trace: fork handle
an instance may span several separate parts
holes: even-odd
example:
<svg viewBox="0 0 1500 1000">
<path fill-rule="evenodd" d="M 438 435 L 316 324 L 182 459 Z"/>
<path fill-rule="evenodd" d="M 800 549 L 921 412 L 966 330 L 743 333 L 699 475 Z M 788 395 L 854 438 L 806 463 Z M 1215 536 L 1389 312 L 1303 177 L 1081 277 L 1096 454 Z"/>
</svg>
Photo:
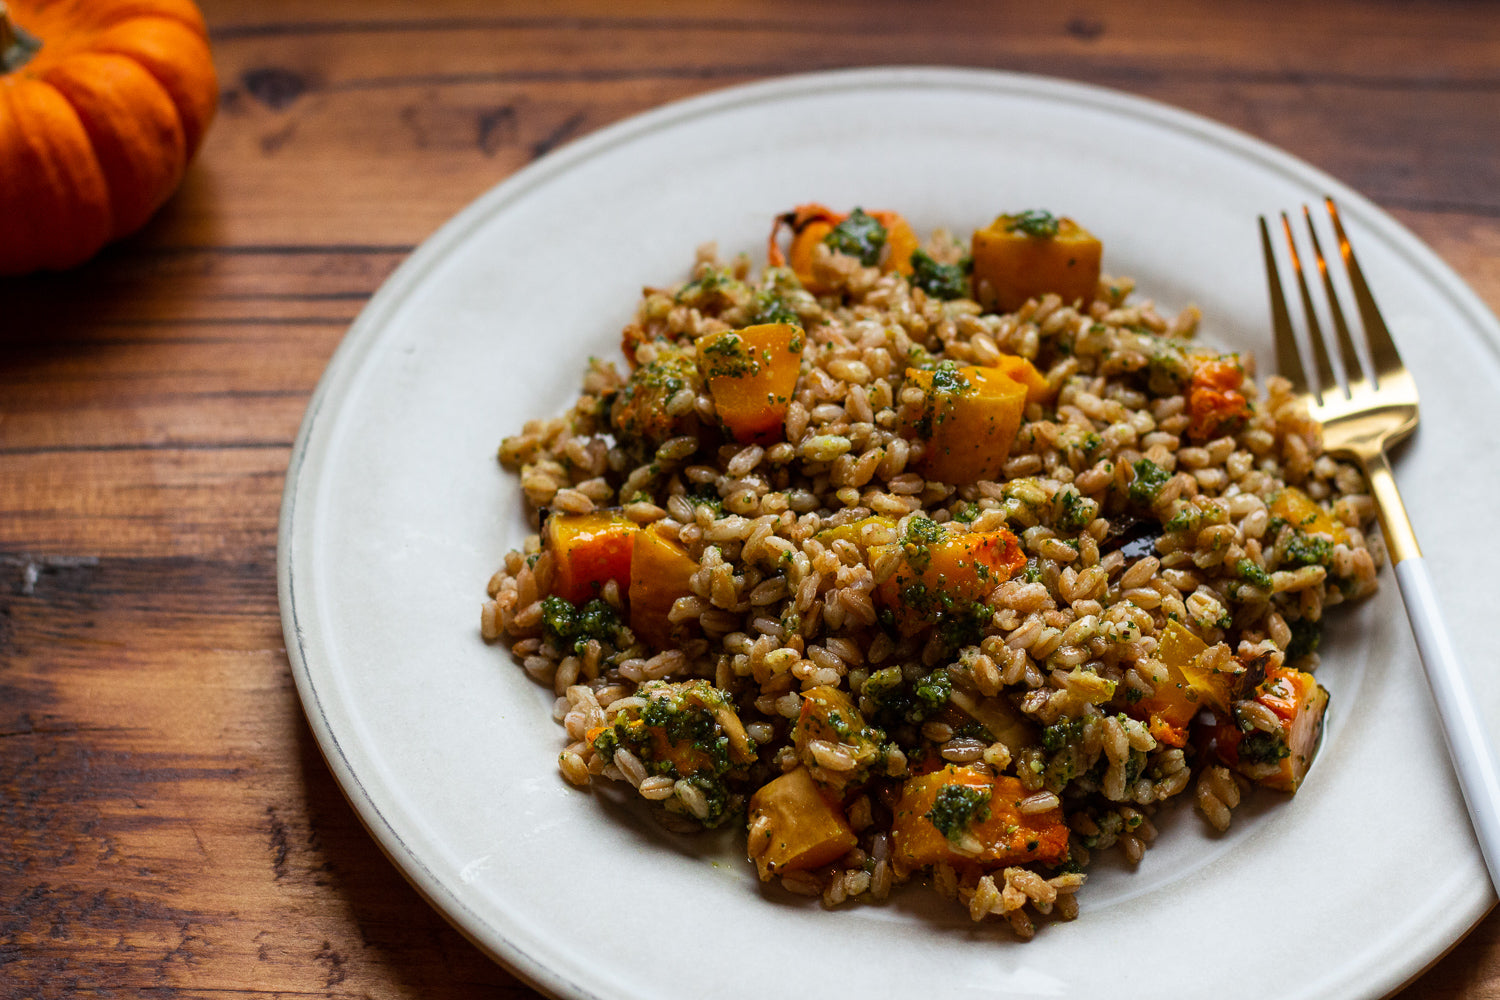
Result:
<svg viewBox="0 0 1500 1000">
<path fill-rule="evenodd" d="M 1467 678 L 1443 621 L 1441 609 L 1424 557 L 1419 556 L 1396 562 L 1394 569 L 1431 691 L 1441 719 L 1448 749 L 1493 886 L 1500 892 L 1500 774 L 1485 725 L 1478 712 Z"/>
</svg>

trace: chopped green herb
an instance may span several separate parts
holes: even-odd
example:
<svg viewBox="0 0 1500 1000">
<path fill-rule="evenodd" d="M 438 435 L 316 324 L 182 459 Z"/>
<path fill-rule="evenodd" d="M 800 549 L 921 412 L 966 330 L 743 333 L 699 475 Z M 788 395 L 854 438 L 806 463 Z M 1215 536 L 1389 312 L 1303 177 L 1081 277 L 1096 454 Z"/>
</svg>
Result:
<svg viewBox="0 0 1500 1000">
<path fill-rule="evenodd" d="M 972 389 L 972 385 L 966 377 L 959 373 L 957 364 L 950 360 L 945 360 L 937 365 L 933 372 L 933 377 L 931 383 L 931 392 L 958 395 L 968 392 Z"/>
<path fill-rule="evenodd" d="M 982 510 L 977 503 L 969 501 L 960 501 L 953 506 L 951 513 L 954 520 L 963 523 L 971 523 L 978 517 Z"/>
<path fill-rule="evenodd" d="M 974 824 L 988 820 L 991 815 L 990 803 L 991 789 L 949 783 L 939 789 L 932 808 L 924 815 L 949 841 L 959 842 Z"/>
<path fill-rule="evenodd" d="M 968 297 L 970 293 L 968 272 L 973 263 L 967 258 L 956 264 L 944 264 L 937 261 L 923 250 L 917 249 L 911 255 L 912 274 L 910 280 L 911 285 L 921 289 L 931 297 L 946 300 L 958 299 Z"/>
<path fill-rule="evenodd" d="M 1020 232 L 1035 238 L 1053 238 L 1059 233 L 1059 220 L 1046 210 L 1027 210 L 1010 217 L 1006 227 L 1007 232 Z"/>
<path fill-rule="evenodd" d="M 846 218 L 832 229 L 824 239 L 824 243 L 836 252 L 855 257 L 865 266 L 872 266 L 878 263 L 881 251 L 887 240 L 887 229 L 877 220 L 857 207 Z"/>
<path fill-rule="evenodd" d="M 1322 623 L 1303 618 L 1288 623 L 1292 635 L 1286 649 L 1286 660 L 1290 663 L 1317 651 L 1320 645 L 1322 632 Z"/>
<path fill-rule="evenodd" d="M 1079 531 L 1093 520 L 1097 512 L 1097 504 L 1082 496 L 1076 488 L 1069 486 L 1059 491 L 1055 501 L 1058 511 L 1055 523 L 1060 530 L 1071 532 Z"/>
<path fill-rule="evenodd" d="M 1136 461 L 1132 466 L 1135 476 L 1129 487 L 1129 496 L 1132 501 L 1149 507 L 1155 500 L 1164 484 L 1171 478 L 1171 474 L 1148 459 L 1143 458 Z"/>
<path fill-rule="evenodd" d="M 1272 581 L 1269 573 L 1250 559 L 1246 558 L 1238 561 L 1235 566 L 1236 576 L 1256 587 L 1266 590 L 1270 590 L 1272 586 Z"/>
<path fill-rule="evenodd" d="M 1257 730 L 1243 736 L 1237 748 L 1238 757 L 1241 761 L 1253 764 L 1274 764 L 1289 756 L 1290 751 L 1282 733 Z"/>
<path fill-rule="evenodd" d="M 559 648 L 581 654 L 590 639 L 613 643 L 621 626 L 617 613 L 606 601 L 596 598 L 579 607 L 559 596 L 552 595 L 544 598 L 542 604 L 543 629 Z"/>
<path fill-rule="evenodd" d="M 1297 529 L 1284 547 L 1284 559 L 1295 566 L 1328 565 L 1332 559 L 1332 543 L 1327 539 L 1306 534 Z"/>
<path fill-rule="evenodd" d="M 776 323 L 801 324 L 801 318 L 774 289 L 762 288 L 754 294 L 746 320 L 746 325 L 755 325 Z"/>
</svg>

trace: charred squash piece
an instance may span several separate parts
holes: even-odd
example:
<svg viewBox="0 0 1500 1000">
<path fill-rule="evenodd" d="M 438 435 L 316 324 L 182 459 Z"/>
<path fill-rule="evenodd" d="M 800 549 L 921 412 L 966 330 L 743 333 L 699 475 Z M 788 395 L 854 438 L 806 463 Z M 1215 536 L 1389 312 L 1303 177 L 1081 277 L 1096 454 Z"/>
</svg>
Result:
<svg viewBox="0 0 1500 1000">
<path fill-rule="evenodd" d="M 1275 732 L 1239 725 L 1232 712 L 1216 712 L 1208 741 L 1209 749 L 1227 764 L 1253 780 L 1277 790 L 1295 793 L 1304 778 L 1317 752 L 1329 698 L 1328 693 L 1311 674 L 1289 668 L 1270 670 L 1253 699 L 1272 712 L 1281 724 Z"/>
<path fill-rule="evenodd" d="M 1188 391 L 1188 410 L 1190 418 L 1187 435 L 1195 441 L 1202 442 L 1236 432 L 1242 428 L 1250 413 L 1250 403 L 1241 390 L 1245 376 L 1244 369 L 1233 355 L 1199 361 L 1194 367 Z"/>
<path fill-rule="evenodd" d="M 982 870 L 1030 862 L 1057 864 L 1067 858 L 1069 831 L 1060 808 L 1029 814 L 1021 813 L 1016 805 L 1029 794 L 1016 777 L 984 775 L 969 768 L 950 765 L 940 770 L 906 780 L 894 816 L 892 862 L 898 874 L 904 875 L 943 862 L 962 868 Z"/>
</svg>

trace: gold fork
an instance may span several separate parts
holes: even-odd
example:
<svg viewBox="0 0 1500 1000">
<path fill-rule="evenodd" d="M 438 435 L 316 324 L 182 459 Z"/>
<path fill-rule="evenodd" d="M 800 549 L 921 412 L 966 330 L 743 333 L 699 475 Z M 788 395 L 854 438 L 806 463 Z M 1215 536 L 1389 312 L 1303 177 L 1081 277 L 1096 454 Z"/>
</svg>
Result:
<svg viewBox="0 0 1500 1000">
<path fill-rule="evenodd" d="M 1401 593 L 1444 730 L 1446 743 L 1492 883 L 1500 890 L 1500 775 L 1484 724 L 1477 711 L 1467 678 L 1443 623 L 1438 600 L 1390 467 L 1386 449 L 1410 434 L 1418 424 L 1418 395 L 1414 379 L 1404 366 L 1352 250 L 1333 199 L 1324 199 L 1356 304 L 1369 357 L 1368 367 L 1358 354 L 1310 214 L 1304 205 L 1303 215 L 1333 326 L 1342 378 L 1330 363 L 1330 345 L 1317 316 L 1289 218 L 1280 214 L 1290 261 L 1302 303 L 1316 370 L 1311 384 L 1306 376 L 1279 275 L 1266 217 L 1258 219 L 1270 292 L 1278 369 L 1306 401 L 1310 415 L 1322 425 L 1325 452 L 1355 457 L 1365 471 Z"/>
</svg>

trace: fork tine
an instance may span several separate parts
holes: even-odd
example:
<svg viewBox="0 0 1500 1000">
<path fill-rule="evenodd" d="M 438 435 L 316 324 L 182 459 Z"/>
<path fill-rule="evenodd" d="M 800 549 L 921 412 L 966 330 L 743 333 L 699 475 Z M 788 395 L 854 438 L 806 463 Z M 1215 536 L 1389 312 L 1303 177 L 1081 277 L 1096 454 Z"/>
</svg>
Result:
<svg viewBox="0 0 1500 1000">
<path fill-rule="evenodd" d="M 1308 389 L 1299 350 L 1283 290 L 1268 227 L 1265 216 L 1259 216 L 1259 224 L 1266 272 L 1270 289 L 1272 319 L 1278 372 L 1292 383 L 1293 392 L 1300 395 L 1307 393 Z"/>
<path fill-rule="evenodd" d="M 1404 370 L 1404 366 L 1386 325 L 1377 307 L 1341 222 L 1337 205 L 1331 197 L 1325 197 L 1325 204 L 1332 220 L 1339 245 L 1339 250 L 1351 283 L 1364 328 L 1374 370 L 1374 380 L 1378 389 L 1380 382 Z"/>
<path fill-rule="evenodd" d="M 1318 384 L 1312 387 L 1319 405 L 1324 405 L 1324 395 L 1337 386 L 1328 354 L 1321 326 L 1315 310 L 1288 216 L 1283 211 L 1281 218 L 1303 306 L 1318 376 Z"/>
<path fill-rule="evenodd" d="M 1336 332 L 1340 358 L 1348 385 L 1347 392 L 1351 399 L 1357 390 L 1364 387 L 1363 365 L 1353 341 L 1314 226 L 1309 208 L 1304 205 L 1303 212 L 1314 253 Z"/>
</svg>

